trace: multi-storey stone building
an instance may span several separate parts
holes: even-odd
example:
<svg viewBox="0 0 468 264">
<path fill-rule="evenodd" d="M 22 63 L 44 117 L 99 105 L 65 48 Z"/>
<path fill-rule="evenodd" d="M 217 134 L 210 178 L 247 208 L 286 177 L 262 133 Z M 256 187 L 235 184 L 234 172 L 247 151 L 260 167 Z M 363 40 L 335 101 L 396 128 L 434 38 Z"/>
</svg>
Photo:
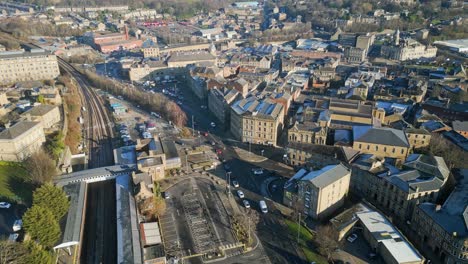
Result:
<svg viewBox="0 0 468 264">
<path fill-rule="evenodd" d="M 56 56 L 49 53 L 41 49 L 31 49 L 31 51 L 12 51 L 0 52 L 0 84 L 9 84 L 22 81 L 28 81 L 52 79 L 59 77 L 60 73 Z"/>
<path fill-rule="evenodd" d="M 45 137 L 43 128 L 40 122 L 21 121 L 6 129 L 0 132 L 0 160 L 18 162 L 24 160 L 40 148 L 46 140 Z"/>
<path fill-rule="evenodd" d="M 273 102 L 271 99 L 258 99 L 254 97 L 250 97 L 236 102 L 231 107 L 231 131 L 235 137 L 243 142 L 249 142 L 254 144 L 269 145 L 276 146 L 278 138 L 281 133 L 283 128 L 284 118 L 283 108 L 282 104 Z"/>
<path fill-rule="evenodd" d="M 348 193 L 351 173 L 347 167 L 341 164 L 335 165 L 328 165 L 319 170 L 311 171 L 304 169 L 299 170 L 285 185 L 284 192 L 284 203 L 289 206 L 297 208 L 301 212 L 315 219 L 322 219 L 328 216 L 344 204 L 344 200 Z"/>
<path fill-rule="evenodd" d="M 235 89 L 220 89 L 214 88 L 209 90 L 208 99 L 208 107 L 212 114 L 220 121 L 224 124 L 230 124 L 230 105 L 238 99 L 242 98 L 239 92 Z"/>
<path fill-rule="evenodd" d="M 402 61 L 417 59 L 422 58 L 431 58 L 436 57 L 437 49 L 436 47 L 428 46 L 422 44 L 413 39 L 406 39 L 396 45 L 383 45 L 381 49 L 381 56 L 387 59 Z"/>
<path fill-rule="evenodd" d="M 360 153 L 372 154 L 381 158 L 392 158 L 396 159 L 396 164 L 398 165 L 402 163 L 407 157 L 410 149 L 410 145 L 404 132 L 400 130 L 389 128 L 381 128 L 365 126 L 355 126 L 353 129 L 353 149 L 362 152 Z"/>
<path fill-rule="evenodd" d="M 395 223 L 404 224 L 410 220 L 417 204 L 424 202 L 435 202 L 439 197 L 440 190 L 445 184 L 449 176 L 450 172 L 443 158 L 439 157 L 435 157 L 419 154 L 413 154 L 408 157 L 403 165 L 402 169 L 397 169 L 391 158 L 386 161 L 369 154 L 362 154 L 352 164 L 352 171 L 351 190 L 384 211 L 393 218 Z"/>
<path fill-rule="evenodd" d="M 410 227 L 415 231 L 415 243 L 419 244 L 423 247 L 427 247 L 439 258 L 438 261 L 448 264 L 463 263 L 468 263 L 468 169 L 461 170 L 457 185 L 443 205 L 436 204 L 432 202 L 425 202 L 418 205 L 414 212 Z"/>
</svg>

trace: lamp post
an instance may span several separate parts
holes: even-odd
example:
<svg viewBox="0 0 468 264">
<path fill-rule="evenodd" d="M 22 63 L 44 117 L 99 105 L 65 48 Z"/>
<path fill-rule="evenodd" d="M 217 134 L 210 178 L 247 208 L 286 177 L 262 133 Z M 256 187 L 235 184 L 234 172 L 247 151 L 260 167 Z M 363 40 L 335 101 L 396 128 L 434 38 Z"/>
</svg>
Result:
<svg viewBox="0 0 468 264">
<path fill-rule="evenodd" d="M 230 171 L 228 172 L 226 172 L 226 176 L 228 177 L 228 183 L 227 187 L 228 193 L 228 197 L 231 197 L 230 186 L 230 180 L 231 174 L 232 172 Z"/>
</svg>

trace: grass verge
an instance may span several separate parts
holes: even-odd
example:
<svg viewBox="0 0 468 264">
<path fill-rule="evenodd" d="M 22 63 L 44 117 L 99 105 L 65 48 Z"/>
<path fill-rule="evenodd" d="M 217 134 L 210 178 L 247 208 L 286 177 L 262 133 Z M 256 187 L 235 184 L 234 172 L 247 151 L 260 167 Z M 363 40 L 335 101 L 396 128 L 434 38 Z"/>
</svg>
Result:
<svg viewBox="0 0 468 264">
<path fill-rule="evenodd" d="M 32 195 L 33 185 L 29 179 L 28 173 L 24 167 L 20 163 L 0 161 L 0 200 L 5 200 L 18 203 L 24 203 L 30 205 L 32 201 Z"/>
<path fill-rule="evenodd" d="M 313 250 L 313 234 L 308 231 L 305 227 L 301 227 L 299 231 L 299 245 L 303 252 L 308 262 L 315 262 L 318 264 L 326 264 L 328 263 L 325 258 L 321 256 Z M 285 222 L 288 228 L 289 232 L 297 238 L 299 226 L 296 222 L 286 219 Z"/>
</svg>

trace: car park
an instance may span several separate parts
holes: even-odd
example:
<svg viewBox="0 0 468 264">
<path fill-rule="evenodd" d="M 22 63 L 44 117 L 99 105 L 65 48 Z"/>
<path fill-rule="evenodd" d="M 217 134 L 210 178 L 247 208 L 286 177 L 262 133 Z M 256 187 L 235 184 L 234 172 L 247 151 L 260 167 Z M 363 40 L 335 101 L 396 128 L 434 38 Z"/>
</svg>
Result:
<svg viewBox="0 0 468 264">
<path fill-rule="evenodd" d="M 352 234 L 349 236 L 348 235 L 347 241 L 350 241 L 348 242 L 353 243 L 358 237 L 358 235 L 354 233 Z"/>
<path fill-rule="evenodd" d="M 239 198 L 243 199 L 245 196 L 243 192 L 244 191 L 238 190 L 237 189 L 237 194 Z"/>
<path fill-rule="evenodd" d="M 249 201 L 245 200 L 243 200 L 244 207 L 248 209 L 250 208 L 250 204 Z"/>
<path fill-rule="evenodd" d="M 7 209 L 11 207 L 11 204 L 6 202 L 0 202 L 0 208 Z"/>
</svg>

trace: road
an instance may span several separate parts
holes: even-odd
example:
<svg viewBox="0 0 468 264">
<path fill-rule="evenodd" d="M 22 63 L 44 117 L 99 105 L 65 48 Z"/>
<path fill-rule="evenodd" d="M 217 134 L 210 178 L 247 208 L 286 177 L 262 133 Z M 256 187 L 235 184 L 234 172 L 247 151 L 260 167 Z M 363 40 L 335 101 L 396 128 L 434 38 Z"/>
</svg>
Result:
<svg viewBox="0 0 468 264">
<path fill-rule="evenodd" d="M 116 219 L 115 180 L 89 184 L 88 189 L 84 232 L 80 260 L 84 263 L 115 263 L 117 260 L 115 249 L 117 248 Z M 82 103 L 86 110 L 82 111 L 85 121 L 84 135 L 86 140 L 85 145 L 88 152 L 88 166 L 91 168 L 113 165 L 112 141 L 113 133 L 109 115 L 105 106 L 102 100 L 91 87 L 87 79 L 72 66 L 59 58 L 59 65 L 61 69 L 69 73 L 79 87 L 81 94 Z"/>
</svg>

